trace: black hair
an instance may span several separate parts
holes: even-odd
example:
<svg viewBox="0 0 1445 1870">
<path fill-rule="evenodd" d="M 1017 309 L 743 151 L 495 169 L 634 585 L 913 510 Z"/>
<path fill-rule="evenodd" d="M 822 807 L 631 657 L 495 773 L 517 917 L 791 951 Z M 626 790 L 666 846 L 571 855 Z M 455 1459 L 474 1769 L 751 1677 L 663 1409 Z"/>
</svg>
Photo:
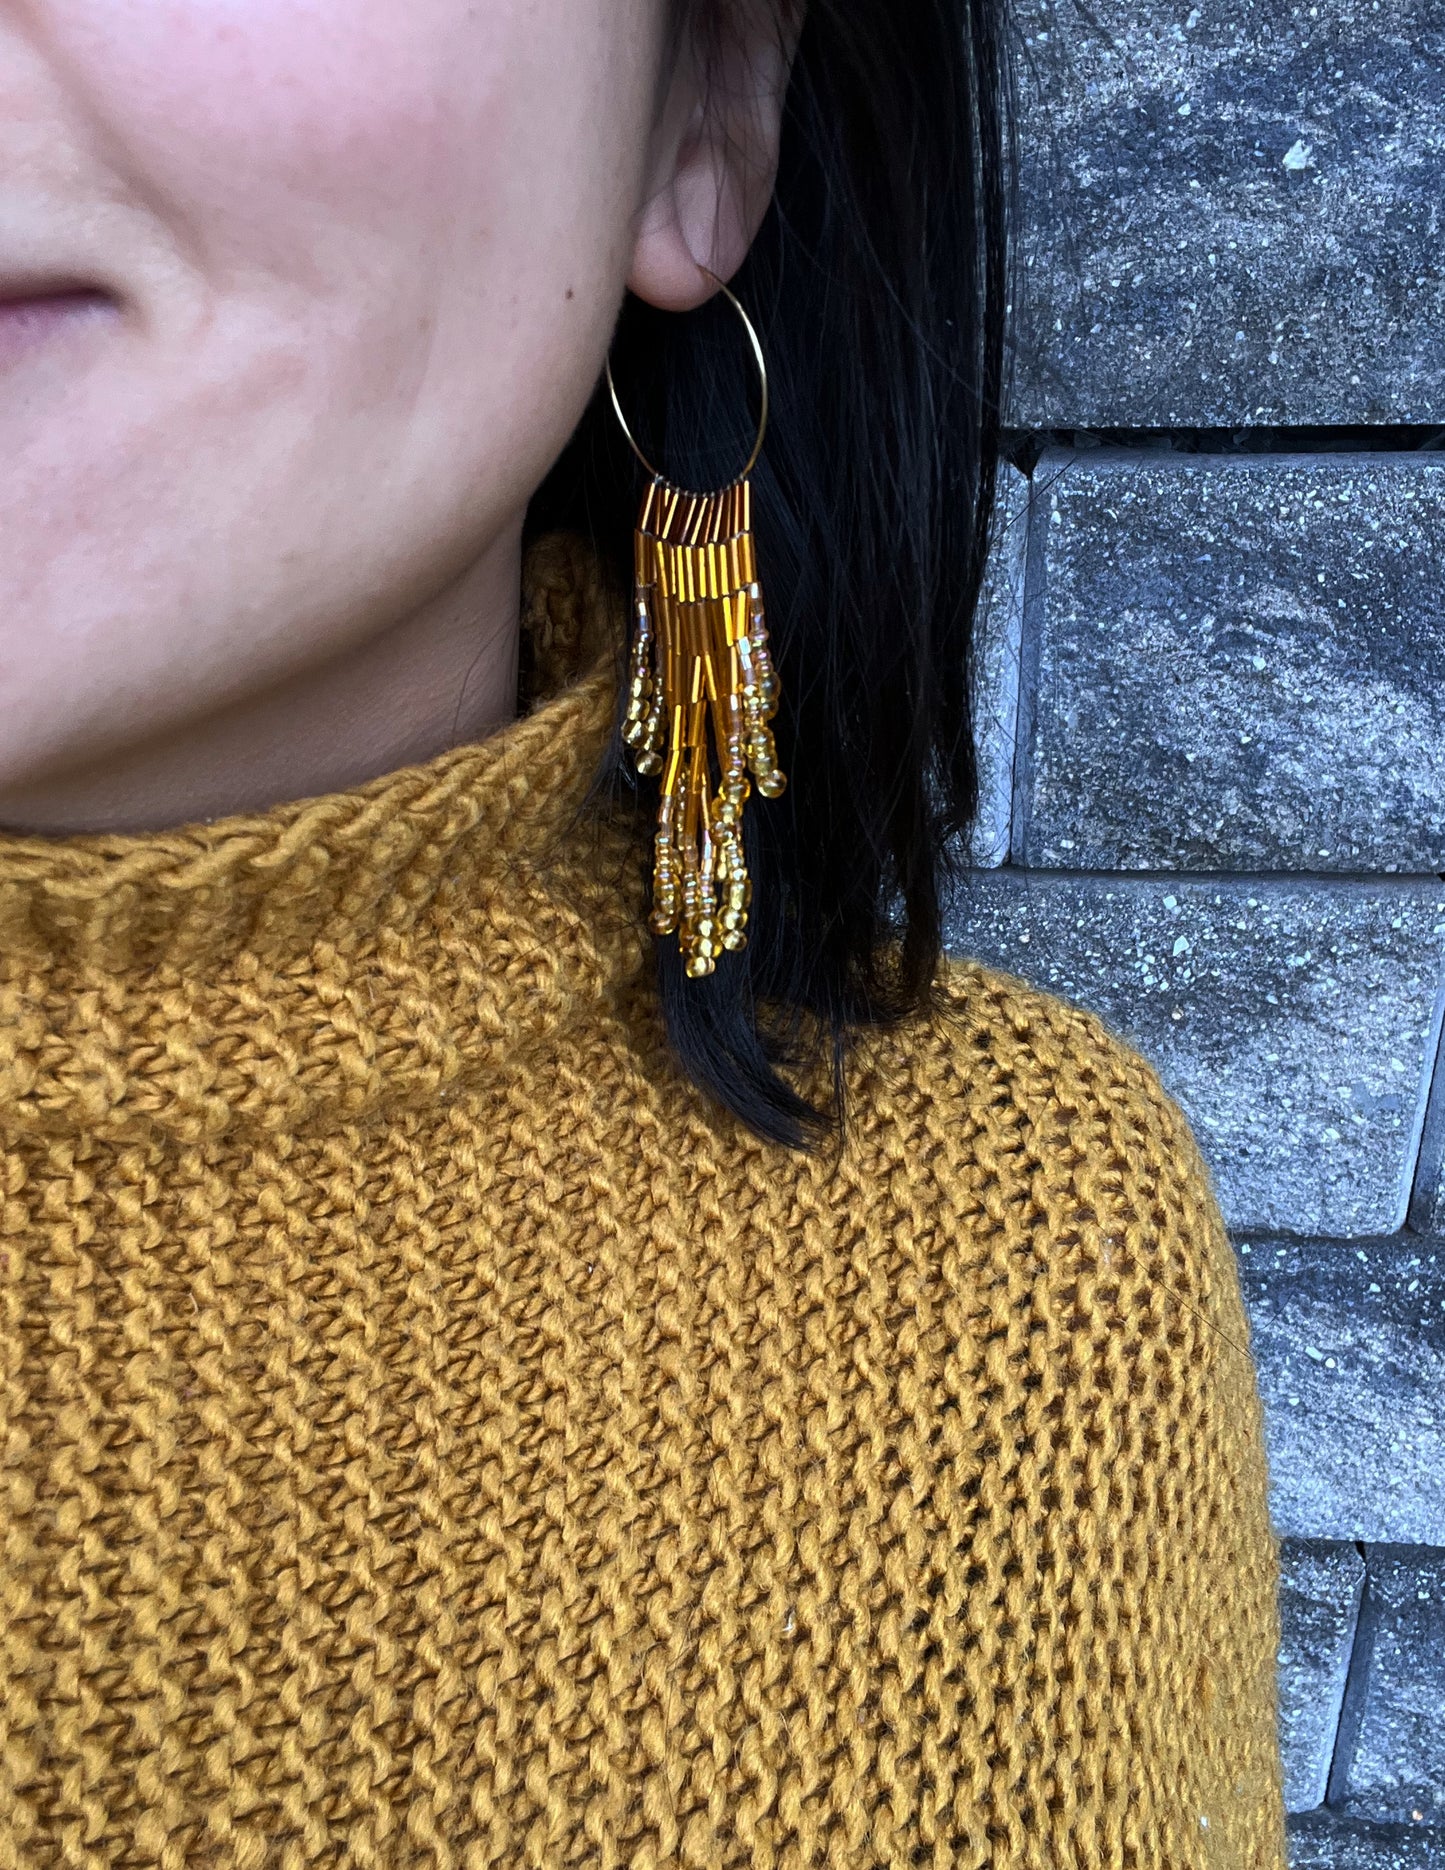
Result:
<svg viewBox="0 0 1445 1870">
<path fill-rule="evenodd" d="M 947 880 L 978 807 L 979 783 L 971 702 L 976 619 L 993 528 L 1002 433 L 1016 171 L 1008 32 L 1000 0 L 809 0 L 787 95 L 777 188 L 763 226 L 732 286 L 759 330 L 768 364 L 772 409 L 765 450 L 754 475 L 754 524 L 781 704 L 772 724 L 787 790 L 775 800 L 752 794 L 743 814 L 745 858 L 754 887 L 745 949 L 721 954 L 713 975 L 687 977 L 675 936 L 656 939 L 659 994 L 670 1043 L 685 1073 L 765 1140 L 808 1151 L 846 1136 L 844 1061 L 853 1036 L 935 1007 Z M 613 342 L 612 369 L 635 433 L 675 482 L 704 489 L 730 479 L 750 449 L 756 393 L 746 338 L 722 295 L 688 317 L 663 314 L 628 295 Z M 603 384 L 529 511 L 528 535 L 561 526 L 587 535 L 622 589 L 631 586 L 633 527 L 644 477 L 620 432 Z M 638 859 L 650 874 L 659 780 L 637 778 L 619 732 L 628 694 L 620 684 L 617 728 L 590 797 L 635 799 Z M 834 1106 L 817 1108 L 779 1075 L 778 1065 L 829 1060 Z"/>
</svg>

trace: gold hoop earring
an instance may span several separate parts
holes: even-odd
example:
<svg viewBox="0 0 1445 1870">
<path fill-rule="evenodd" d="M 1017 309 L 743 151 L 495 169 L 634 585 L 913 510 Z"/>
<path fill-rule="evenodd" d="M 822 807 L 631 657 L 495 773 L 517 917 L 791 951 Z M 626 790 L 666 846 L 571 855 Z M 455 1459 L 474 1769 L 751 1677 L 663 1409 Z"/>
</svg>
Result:
<svg viewBox="0 0 1445 1870">
<path fill-rule="evenodd" d="M 608 358 L 606 374 L 614 410 L 630 445 L 650 477 L 635 530 L 634 634 L 629 669 L 630 694 L 623 738 L 634 751 L 638 773 L 664 775 L 654 846 L 652 931 L 659 936 L 677 932 L 689 977 L 713 973 L 719 952 L 744 949 L 752 888 L 744 860 L 740 818 L 754 778 L 763 797 L 775 798 L 785 790 L 770 725 L 779 703 L 779 687 L 770 652 L 752 528 L 751 473 L 760 456 L 768 420 L 768 378 L 761 342 L 741 303 L 716 275 L 711 275 L 746 327 L 761 378 L 761 409 L 756 441 L 742 472 L 728 486 L 709 494 L 691 493 L 669 482 L 647 459 L 626 422 Z M 714 789 L 709 750 L 709 730 L 720 777 Z"/>
</svg>

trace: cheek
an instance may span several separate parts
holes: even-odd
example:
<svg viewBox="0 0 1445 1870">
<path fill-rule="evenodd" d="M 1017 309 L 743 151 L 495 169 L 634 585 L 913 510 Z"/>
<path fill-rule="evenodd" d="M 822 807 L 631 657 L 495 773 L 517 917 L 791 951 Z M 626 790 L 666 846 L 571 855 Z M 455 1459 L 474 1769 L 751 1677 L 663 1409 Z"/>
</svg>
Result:
<svg viewBox="0 0 1445 1870">
<path fill-rule="evenodd" d="M 163 227 L 176 260 L 148 303 L 139 279 L 140 311 L 175 368 L 168 378 L 179 391 L 264 413 L 279 398 L 320 431 L 358 415 L 409 431 L 387 438 L 399 466 L 434 472 L 462 430 L 516 446 L 515 428 L 540 401 L 539 450 L 517 451 L 515 493 L 564 439 L 576 411 L 566 406 L 549 426 L 545 405 L 585 397 L 622 284 L 644 151 L 657 0 L 51 0 L 53 50 L 99 154 Z M 482 464 L 471 458 L 453 465 L 473 478 Z"/>
<path fill-rule="evenodd" d="M 64 101 L 65 138 L 96 197 L 118 201 L 117 216 L 96 218 L 134 315 L 126 339 L 57 391 L 44 419 L 0 425 L 1 609 L 46 621 L 20 668 L 0 669 L 5 700 L 64 692 L 62 664 L 77 643 L 94 692 L 33 723 L 32 743 L 60 750 L 115 715 L 114 688 L 127 687 L 132 719 L 158 721 L 284 675 L 306 643 L 316 652 L 383 625 L 436 590 L 514 523 L 583 409 L 622 293 L 652 106 L 661 0 L 31 0 L 43 59 Z M 3 444 L 18 423 L 19 458 Z"/>
<path fill-rule="evenodd" d="M 228 271 L 305 269 L 339 243 L 404 220 L 419 233 L 446 222 L 479 178 L 500 173 L 494 157 L 527 82 L 524 5 L 470 6 L 463 0 L 97 0 L 55 0 L 53 46 L 103 160 L 144 196 L 187 257 L 215 281 Z"/>
<path fill-rule="evenodd" d="M 436 271 L 492 250 L 491 263 L 526 269 L 550 251 L 565 265 L 567 243 L 581 244 L 581 263 L 635 201 L 658 0 L 50 0 L 45 12 L 51 51 L 100 158 L 165 223 L 180 256 L 216 290 L 264 277 L 301 294 Z"/>
</svg>

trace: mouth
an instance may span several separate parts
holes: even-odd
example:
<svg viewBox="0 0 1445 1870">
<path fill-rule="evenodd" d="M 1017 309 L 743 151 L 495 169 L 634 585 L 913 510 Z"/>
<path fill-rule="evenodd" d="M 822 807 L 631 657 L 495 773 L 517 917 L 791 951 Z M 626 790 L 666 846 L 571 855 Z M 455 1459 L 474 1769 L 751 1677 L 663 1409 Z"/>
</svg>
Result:
<svg viewBox="0 0 1445 1870">
<path fill-rule="evenodd" d="M 60 337 L 119 311 L 113 295 L 89 285 L 45 282 L 10 284 L 0 280 L 0 368 L 16 362 Z"/>
</svg>

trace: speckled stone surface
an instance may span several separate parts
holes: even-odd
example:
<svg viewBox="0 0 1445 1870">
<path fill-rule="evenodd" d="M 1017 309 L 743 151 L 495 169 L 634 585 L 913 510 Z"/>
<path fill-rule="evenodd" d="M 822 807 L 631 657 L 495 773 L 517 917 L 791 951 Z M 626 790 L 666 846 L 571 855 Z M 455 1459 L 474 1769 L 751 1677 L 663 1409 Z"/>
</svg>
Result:
<svg viewBox="0 0 1445 1870">
<path fill-rule="evenodd" d="M 1415 1187 L 1409 1214 L 1410 1226 L 1418 1233 L 1445 1234 L 1445 1043 L 1435 1067 L 1432 1095 L 1423 1134 Z"/>
<path fill-rule="evenodd" d="M 1271 1515 L 1278 1531 L 1292 1537 L 1445 1544 L 1445 1240 L 1402 1235 L 1352 1242 L 1252 1237 L 1235 1241 L 1263 1403 L 1271 1480 Z"/>
<path fill-rule="evenodd" d="M 1030 866 L 1115 870 L 1442 873 L 1445 862 L 1445 454 L 1209 457 L 1113 450 L 1045 453 L 1035 470 L 1034 547 L 1023 648 L 1027 684 L 1013 860 Z"/>
<path fill-rule="evenodd" d="M 1291 1870 L 1445 1870 L 1445 1828 L 1410 1825 L 1374 1827 L 1323 1810 L 1289 1817 L 1287 1848 Z"/>
<path fill-rule="evenodd" d="M 979 810 L 965 847 L 965 862 L 983 867 L 1008 861 L 1011 830 L 1012 794 L 1019 699 L 1020 645 L 1030 498 L 1030 479 L 1005 462 L 999 472 L 993 534 L 981 605 L 975 621 L 971 687 L 975 712 L 974 737 L 980 780 Z"/>
<path fill-rule="evenodd" d="M 1023 257 L 1018 372 L 1010 418 L 1020 428 L 1445 422 L 1445 39 L 1438 0 L 1362 0 L 1357 6 L 1297 4 L 1297 0 L 1184 0 L 1165 6 L 1138 0 L 1017 0 Z"/>
<path fill-rule="evenodd" d="M 1286 1807 L 1291 1811 L 1310 1810 L 1324 1802 L 1366 1567 L 1355 1544 L 1286 1539 L 1282 1543 L 1279 1599 L 1282 1633 L 1278 1662 L 1281 1754 L 1284 1762 Z"/>
<path fill-rule="evenodd" d="M 1367 1576 L 1361 1606 L 1356 1652 L 1346 1696 L 1329 1790 L 1329 1804 L 1353 1816 L 1396 1823 L 1445 1824 L 1445 1554 L 1396 1544 L 1366 1547 Z"/>
<path fill-rule="evenodd" d="M 1147 1058 L 1189 1119 L 1214 1177 L 1226 1223 L 1233 1229 L 1343 1236 L 1388 1235 L 1404 1222 L 1441 1014 L 1445 929 L 1445 886 L 1389 881 L 1356 884 L 1269 879 L 1075 877 L 1008 868 L 968 870 L 948 905 L 947 945 L 1093 1010 Z"/>
</svg>

